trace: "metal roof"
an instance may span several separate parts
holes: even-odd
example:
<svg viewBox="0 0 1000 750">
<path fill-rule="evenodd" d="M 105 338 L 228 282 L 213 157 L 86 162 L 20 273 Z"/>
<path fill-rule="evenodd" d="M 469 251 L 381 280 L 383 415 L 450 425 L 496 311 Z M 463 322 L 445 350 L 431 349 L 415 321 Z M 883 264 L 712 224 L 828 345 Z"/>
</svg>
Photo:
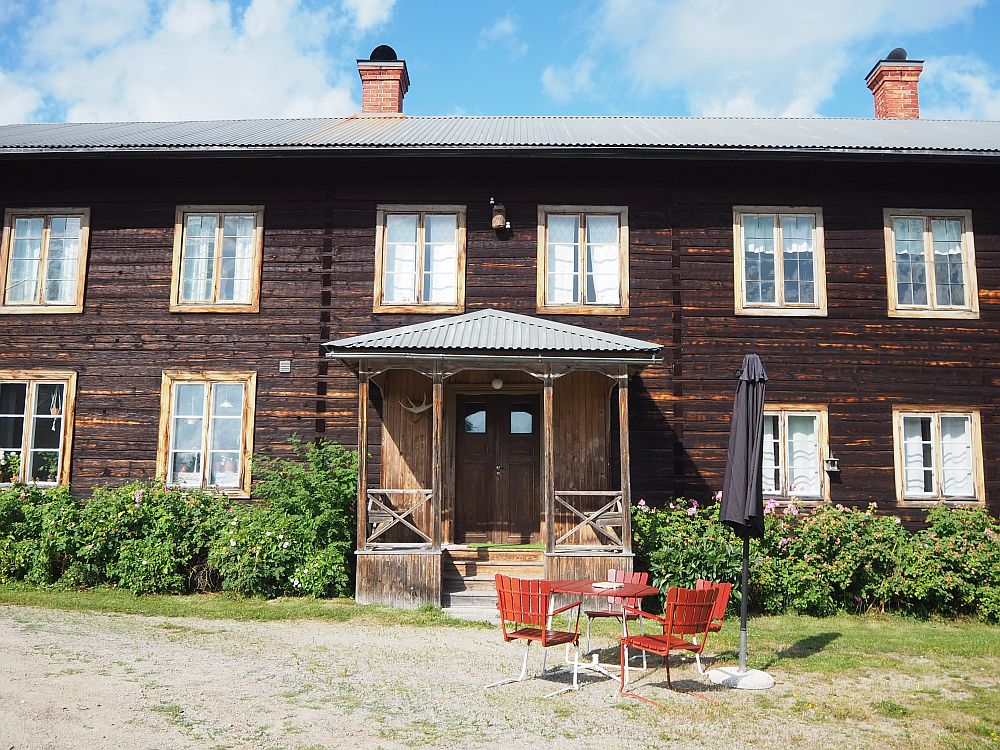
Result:
<svg viewBox="0 0 1000 750">
<path fill-rule="evenodd" d="M 519 150 L 755 150 L 824 152 L 957 153 L 1000 156 L 1000 121 L 785 118 L 608 117 L 542 116 L 476 116 L 425 117 L 364 115 L 339 118 L 230 120 L 224 121 L 29 124 L 0 126 L 0 153 L 218 151 L 266 151 Z"/>
<path fill-rule="evenodd" d="M 343 357 L 355 352 L 419 352 L 423 353 L 472 352 L 553 352 L 582 353 L 658 353 L 662 346 L 651 342 L 533 317 L 492 309 L 479 311 L 332 341 L 325 344 L 331 357 Z"/>
</svg>

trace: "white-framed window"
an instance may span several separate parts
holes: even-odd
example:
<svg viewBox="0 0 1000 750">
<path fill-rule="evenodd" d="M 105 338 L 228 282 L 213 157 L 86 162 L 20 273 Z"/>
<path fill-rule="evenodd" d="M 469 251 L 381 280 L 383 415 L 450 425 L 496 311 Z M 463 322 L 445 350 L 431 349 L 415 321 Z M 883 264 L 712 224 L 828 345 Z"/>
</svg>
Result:
<svg viewBox="0 0 1000 750">
<path fill-rule="evenodd" d="M 10 209 L 6 210 L 0 254 L 0 279 L 2 283 L 2 301 L 0 313 L 13 314 L 36 313 L 82 313 L 90 217 L 90 209 L 72 208 L 39 208 L 35 209 Z"/>
<path fill-rule="evenodd" d="M 825 406 L 769 405 L 765 407 L 763 433 L 764 437 L 762 470 L 764 494 L 772 497 L 811 500 L 829 499 L 829 489 L 823 462 L 828 454 L 828 412 Z"/>
<path fill-rule="evenodd" d="M 24 371 L 0 370 L 0 484 L 20 482 L 48 485 L 68 484 L 76 381 L 76 373 L 71 371 Z"/>
<path fill-rule="evenodd" d="M 171 485 L 196 488 L 217 488 L 229 494 L 250 496 L 250 458 L 252 454 L 256 374 L 251 372 L 194 372 L 164 371 L 161 393 L 160 440 L 158 455 L 158 475 Z"/>
<path fill-rule="evenodd" d="M 971 211 L 966 210 L 934 211 L 910 209 L 885 209 L 884 214 L 889 307 L 888 312 L 891 317 L 942 317 L 979 318 L 978 288 Z"/>
<path fill-rule="evenodd" d="M 781 315 L 822 316 L 827 314 L 823 220 L 822 209 L 805 207 L 735 206 L 734 210 L 735 284 L 735 307 L 737 314 L 754 315 Z"/>
<path fill-rule="evenodd" d="M 377 212 L 374 312 L 459 312 L 465 308 L 465 250 L 466 222 L 464 206 L 429 205 L 379 205 Z"/>
<path fill-rule="evenodd" d="M 897 494 L 900 500 L 952 500 L 983 501 L 983 483 L 980 416 L 977 411 L 964 409 L 944 410 L 914 408 L 896 408 L 893 413 L 896 456 Z"/>
<path fill-rule="evenodd" d="M 538 206 L 538 311 L 550 313 L 603 314 L 628 314 L 629 267 L 628 209 L 621 206 Z"/>
<path fill-rule="evenodd" d="M 255 312 L 259 311 L 260 279 L 263 239 L 263 206 L 179 206 L 176 211 L 171 302 L 170 310 L 176 312 Z"/>
</svg>

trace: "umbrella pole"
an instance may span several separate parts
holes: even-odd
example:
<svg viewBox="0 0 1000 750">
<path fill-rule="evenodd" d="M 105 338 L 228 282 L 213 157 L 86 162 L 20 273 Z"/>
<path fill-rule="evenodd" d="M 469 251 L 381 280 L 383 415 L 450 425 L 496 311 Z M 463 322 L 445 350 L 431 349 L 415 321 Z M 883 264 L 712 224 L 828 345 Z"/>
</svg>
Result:
<svg viewBox="0 0 1000 750">
<path fill-rule="evenodd" d="M 739 670 L 741 674 L 747 672 L 747 629 L 748 607 L 749 573 L 749 530 L 745 528 L 743 538 L 742 568 L 741 581 L 739 661 Z"/>
</svg>

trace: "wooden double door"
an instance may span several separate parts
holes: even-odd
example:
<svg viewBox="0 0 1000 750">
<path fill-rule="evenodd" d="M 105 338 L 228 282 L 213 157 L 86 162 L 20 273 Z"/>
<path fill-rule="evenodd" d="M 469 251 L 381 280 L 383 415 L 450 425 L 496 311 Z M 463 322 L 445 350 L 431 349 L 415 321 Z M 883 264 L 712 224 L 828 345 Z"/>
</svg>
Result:
<svg viewBox="0 0 1000 750">
<path fill-rule="evenodd" d="M 485 395 L 459 395 L 457 400 L 456 450 L 455 533 L 457 543 L 518 544 L 536 543 L 540 540 L 541 517 L 539 398 L 537 394 L 489 394 Z"/>
</svg>

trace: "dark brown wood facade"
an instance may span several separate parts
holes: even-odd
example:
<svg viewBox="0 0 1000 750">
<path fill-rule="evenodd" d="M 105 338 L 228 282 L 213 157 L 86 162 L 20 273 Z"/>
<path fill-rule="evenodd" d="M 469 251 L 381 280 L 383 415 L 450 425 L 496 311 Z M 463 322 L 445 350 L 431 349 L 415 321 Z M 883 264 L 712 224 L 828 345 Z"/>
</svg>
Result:
<svg viewBox="0 0 1000 750">
<path fill-rule="evenodd" d="M 891 411 L 895 404 L 965 406 L 981 412 L 987 505 L 1000 515 L 1000 403 L 1000 183 L 997 165 L 939 159 L 841 161 L 760 157 L 741 160 L 486 157 L 256 158 L 32 158 L 3 158 L 0 203 L 2 207 L 89 206 L 91 231 L 83 314 L 7 315 L 0 318 L 0 369 L 76 369 L 78 376 L 71 482 L 78 495 L 97 485 L 155 474 L 161 372 L 165 369 L 238 369 L 258 372 L 254 447 L 260 454 L 285 451 L 287 436 L 324 437 L 354 446 L 357 439 L 357 376 L 322 356 L 322 341 L 418 322 L 431 316 L 372 313 L 376 203 L 436 203 L 468 206 L 466 311 L 490 307 L 533 315 L 536 307 L 536 221 L 538 204 L 621 205 L 630 209 L 630 313 L 626 316 L 558 316 L 561 321 L 663 343 L 664 364 L 648 368 L 630 384 L 631 496 L 653 502 L 681 494 L 704 498 L 721 486 L 734 372 L 745 352 L 758 352 L 769 371 L 769 400 L 829 405 L 829 447 L 843 469 L 832 485 L 831 501 L 860 506 L 876 500 L 880 507 L 919 521 L 921 511 L 895 502 Z M 823 207 L 829 313 L 827 317 L 738 317 L 733 314 L 733 205 L 807 205 Z M 890 206 L 973 211 L 981 313 L 979 320 L 888 318 L 882 210 Z M 169 313 L 175 207 L 190 204 L 265 206 L 261 312 L 254 314 Z M 374 392 L 368 433 L 370 486 L 378 487 L 386 455 L 381 419 L 393 420 L 396 408 Z M 504 202 L 512 230 L 499 235 L 490 228 L 490 197 Z M 278 361 L 292 360 L 291 374 L 278 374 Z"/>
</svg>

